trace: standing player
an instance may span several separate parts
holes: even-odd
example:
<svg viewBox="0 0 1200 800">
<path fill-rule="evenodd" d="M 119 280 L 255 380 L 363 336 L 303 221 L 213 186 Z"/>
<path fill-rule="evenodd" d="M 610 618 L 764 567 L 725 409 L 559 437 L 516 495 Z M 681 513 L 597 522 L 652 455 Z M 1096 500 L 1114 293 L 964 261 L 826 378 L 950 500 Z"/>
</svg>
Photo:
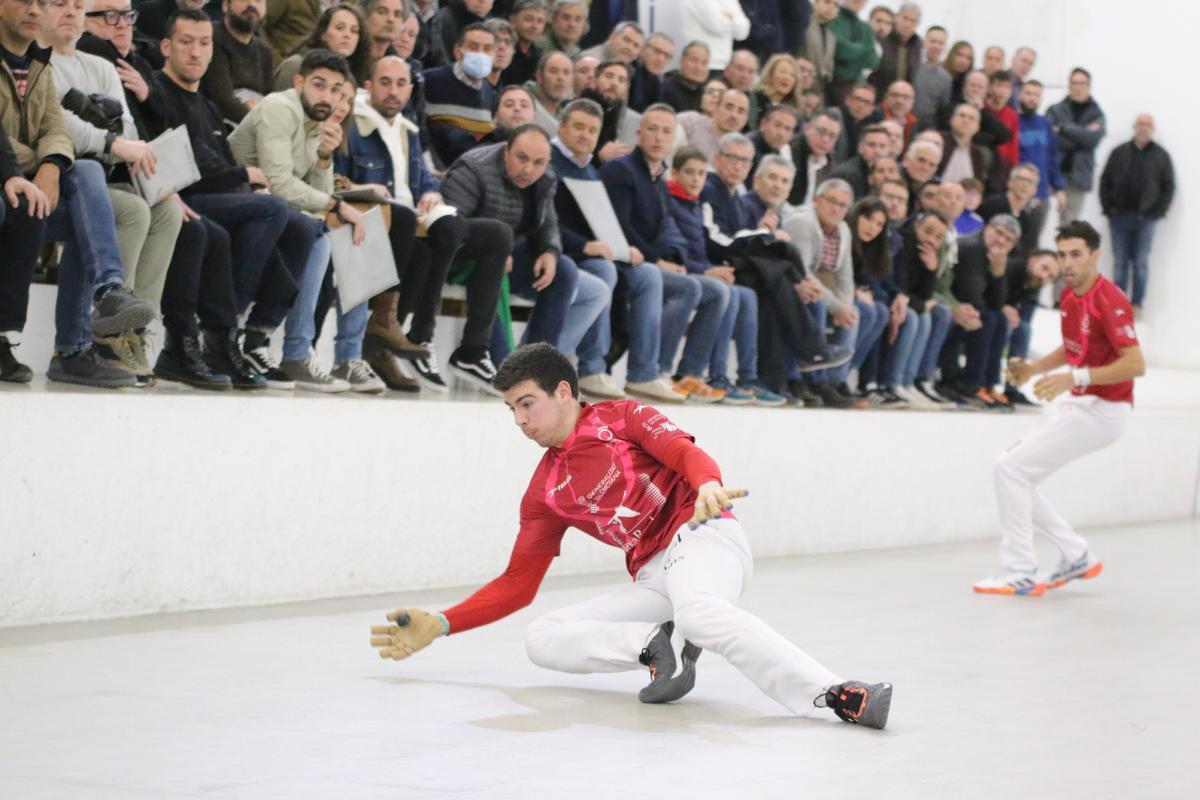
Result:
<svg viewBox="0 0 1200 800">
<path fill-rule="evenodd" d="M 723 488 L 718 465 L 688 435 L 655 409 L 633 400 L 580 404 L 577 374 L 565 356 L 545 343 L 518 348 L 501 364 L 494 382 L 524 434 L 547 450 L 522 498 L 519 533 L 506 571 L 462 603 L 439 614 L 408 608 L 387 615 L 395 625 L 372 627 L 372 643 L 384 658 L 403 659 L 440 637 L 494 622 L 531 603 L 568 527 L 573 526 L 607 544 L 622 548 L 633 583 L 602 597 L 548 614 L 534 622 L 525 634 L 529 658 L 541 667 L 574 673 L 615 672 L 650 667 L 651 683 L 638 694 L 643 702 L 658 703 L 681 699 L 695 684 L 694 662 L 704 647 L 724 657 L 767 694 L 799 716 L 825 706 L 845 721 L 883 729 L 891 703 L 892 685 L 843 681 L 758 619 L 735 605 L 753 570 L 746 534 L 727 509 L 744 491 Z"/>
<path fill-rule="evenodd" d="M 1004 574 L 974 583 L 975 592 L 1014 595 L 1038 595 L 1076 579 L 1089 579 L 1101 574 L 1102 562 L 1089 552 L 1088 544 L 1053 508 L 1038 485 L 1062 466 L 1116 441 L 1127 428 L 1133 404 L 1133 379 L 1144 375 L 1145 363 L 1136 335 L 1131 305 L 1120 289 L 1098 273 L 1100 235 L 1088 222 L 1075 221 L 1059 227 L 1056 240 L 1065 285 L 1060 302 L 1063 346 L 1034 362 L 1010 359 L 1007 378 L 1016 387 L 1035 376 L 1069 364 L 1070 371 L 1046 375 L 1034 385 L 1035 396 L 1046 402 L 1066 391 L 1070 393 L 1050 409 L 1047 421 L 1003 454 L 996 462 L 994 476 L 1002 530 L 1001 558 Z M 1049 574 L 1038 574 L 1033 537 L 1035 529 L 1048 537 L 1061 550 L 1061 561 Z"/>
</svg>

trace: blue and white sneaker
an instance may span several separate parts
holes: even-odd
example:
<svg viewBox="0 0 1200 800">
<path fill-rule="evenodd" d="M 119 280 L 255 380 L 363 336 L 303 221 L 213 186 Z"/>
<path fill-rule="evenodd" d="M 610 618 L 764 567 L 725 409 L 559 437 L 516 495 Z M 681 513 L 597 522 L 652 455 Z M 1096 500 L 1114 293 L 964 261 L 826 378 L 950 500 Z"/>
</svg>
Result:
<svg viewBox="0 0 1200 800">
<path fill-rule="evenodd" d="M 747 405 L 754 401 L 754 394 L 737 386 L 728 378 L 724 376 L 719 376 L 707 382 L 710 387 L 725 393 L 720 402 L 726 405 Z"/>
<path fill-rule="evenodd" d="M 759 380 L 740 383 L 738 389 L 753 394 L 753 404 L 768 407 L 781 407 L 788 404 L 788 398 L 772 391 Z"/>
<path fill-rule="evenodd" d="M 1045 594 L 1047 586 L 1034 573 L 1014 572 L 984 579 L 973 584 L 973 588 L 976 593 L 1007 595 L 1038 596 Z"/>
<path fill-rule="evenodd" d="M 1074 562 L 1061 561 L 1057 567 L 1047 575 L 1039 578 L 1045 583 L 1046 589 L 1054 589 L 1062 586 L 1072 580 L 1081 579 L 1088 580 L 1096 577 L 1103 571 L 1103 563 L 1088 552 L 1082 558 Z"/>
</svg>

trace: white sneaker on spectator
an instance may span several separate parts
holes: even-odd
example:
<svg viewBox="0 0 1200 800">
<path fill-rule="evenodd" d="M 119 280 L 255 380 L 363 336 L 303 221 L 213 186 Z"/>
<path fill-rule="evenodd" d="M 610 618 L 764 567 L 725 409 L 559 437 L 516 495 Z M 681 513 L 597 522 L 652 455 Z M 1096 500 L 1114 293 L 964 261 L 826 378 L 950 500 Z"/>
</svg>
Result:
<svg viewBox="0 0 1200 800">
<path fill-rule="evenodd" d="M 366 361 L 360 358 L 352 360 L 336 365 L 332 373 L 333 378 L 343 380 L 349 384 L 351 391 L 362 393 L 381 393 L 387 390 L 386 384 L 374 371 Z"/>
<path fill-rule="evenodd" d="M 936 411 L 941 410 L 939 406 L 927 398 L 912 386 L 897 386 L 894 390 L 896 394 L 909 403 L 909 407 L 915 410 L 926 411 Z"/>
<path fill-rule="evenodd" d="M 604 372 L 579 378 L 579 389 L 584 394 L 602 400 L 625 399 L 625 393 L 610 375 Z"/>
<path fill-rule="evenodd" d="M 626 394 L 658 402 L 675 403 L 684 403 L 687 399 L 687 394 L 676 389 L 668 379 L 661 377 L 649 381 L 639 382 L 627 382 L 625 386 Z"/>
<path fill-rule="evenodd" d="M 352 388 L 348 382 L 332 376 L 317 363 L 313 356 L 300 360 L 285 360 L 280 363 L 279 370 L 284 373 L 295 382 L 295 388 L 299 390 L 329 393 L 339 393 L 348 391 Z"/>
</svg>

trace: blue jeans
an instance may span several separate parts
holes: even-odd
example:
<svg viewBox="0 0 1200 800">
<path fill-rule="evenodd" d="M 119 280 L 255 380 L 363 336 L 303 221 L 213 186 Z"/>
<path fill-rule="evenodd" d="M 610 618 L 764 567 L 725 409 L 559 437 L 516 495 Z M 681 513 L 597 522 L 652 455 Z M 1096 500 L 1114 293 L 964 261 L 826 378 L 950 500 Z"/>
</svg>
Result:
<svg viewBox="0 0 1200 800">
<path fill-rule="evenodd" d="M 109 197 L 103 167 L 96 161 L 81 160 L 60 176 L 60 201 L 54 212 L 47 219 L 45 240 L 66 242 L 59 268 L 59 286 L 56 302 L 56 329 L 55 348 L 64 356 L 86 349 L 91 344 L 91 317 L 94 294 L 100 287 L 123 284 L 123 268 L 114 225 L 114 214 Z"/>
<path fill-rule="evenodd" d="M 703 377 L 709 365 L 714 346 L 730 302 L 731 287 L 719 279 L 700 275 L 691 275 L 693 279 L 699 283 L 701 292 L 695 316 L 688 327 L 688 333 L 677 371 L 684 376 Z M 670 373 L 670 364 L 666 363 L 664 371 Z"/>
<path fill-rule="evenodd" d="M 575 352 L 577 356 L 579 377 L 584 377 L 605 372 L 607 355 L 611 345 L 611 307 L 612 293 L 617 283 L 617 267 L 613 262 L 599 258 L 588 258 L 580 261 L 577 266 L 589 276 L 599 279 L 607 289 L 605 302 L 590 326 L 582 327 L 587 314 L 569 314 L 561 339 L 561 350 L 566 353 Z"/>
<path fill-rule="evenodd" d="M 847 382 L 849 374 L 853 369 L 859 369 L 870 353 L 877 345 L 886 329 L 890 314 L 886 306 L 878 302 L 867 302 L 857 298 L 854 302 L 859 314 L 858 332 L 853 355 L 849 362 L 834 370 L 835 376 L 834 382 L 839 385 Z"/>
<path fill-rule="evenodd" d="M 952 322 L 951 309 L 940 303 L 936 303 L 929 312 L 931 319 L 929 340 L 916 375 L 916 379 L 922 381 L 932 380 L 937 367 L 940 354 L 950 330 Z"/>
<path fill-rule="evenodd" d="M 929 314 L 918 315 L 911 307 L 907 311 L 905 321 L 901 324 L 896 341 L 889 348 L 883 359 L 881 385 L 887 387 L 906 386 L 905 378 L 910 369 L 914 375 L 928 340 L 929 332 Z"/>
<path fill-rule="evenodd" d="M 1132 305 L 1139 306 L 1143 304 L 1148 282 L 1149 256 L 1157 220 L 1142 218 L 1131 212 L 1118 212 L 1109 217 L 1114 265 L 1114 282 L 1123 291 L 1129 293 L 1130 273 L 1132 273 L 1132 293 L 1130 297 Z"/>
<path fill-rule="evenodd" d="M 721 323 L 713 349 L 709 369 L 709 379 L 728 378 L 728 359 L 731 340 L 737 345 L 738 370 L 737 383 L 744 384 L 757 381 L 758 315 L 757 293 L 751 288 L 741 285 L 732 285 L 728 307 Z"/>
<path fill-rule="evenodd" d="M 558 257 L 555 276 L 551 284 L 539 292 L 532 287 L 537 278 L 532 272 L 538 254 L 531 253 L 527 244 L 522 243 L 513 248 L 513 268 L 509 274 L 510 290 L 515 294 L 535 302 L 522 341 L 527 343 L 546 342 L 558 347 L 572 301 L 575 297 L 579 281 L 579 268 L 571 258 L 562 255 Z"/>
<path fill-rule="evenodd" d="M 987 378 L 989 358 L 994 353 L 995 338 L 1004 337 L 1007 326 L 1003 313 L 990 309 L 980 309 L 981 327 L 973 331 L 967 331 L 957 324 L 952 326 L 940 357 L 943 381 L 955 386 L 963 391 L 972 392 L 984 386 Z M 965 367 L 960 367 L 959 356 L 961 350 L 965 350 Z"/>
<path fill-rule="evenodd" d="M 627 372 L 627 381 L 634 383 L 651 381 L 658 377 L 659 359 L 663 337 L 664 293 L 663 271 L 654 264 L 644 262 L 636 266 L 625 263 L 618 264 L 618 280 L 624 283 L 626 301 L 629 307 L 627 330 L 629 341 Z"/>
<path fill-rule="evenodd" d="M 286 317 L 283 347 L 283 359 L 288 361 L 303 360 L 310 356 L 316 329 L 315 310 L 327 270 L 331 269 L 330 260 L 331 243 L 327 234 L 315 240 L 300 280 L 299 295 Z M 360 358 L 362 353 L 362 343 L 369 315 L 368 302 L 363 302 L 345 312 L 339 298 L 336 303 L 337 315 L 337 330 L 335 338 L 335 363 L 339 364 Z"/>
<path fill-rule="evenodd" d="M 697 310 L 703 291 L 700 283 L 694 276 L 664 271 L 653 265 L 661 274 L 663 289 L 663 305 L 658 369 L 650 379 L 656 378 L 659 373 L 672 373 L 676 354 L 693 311 Z"/>
<path fill-rule="evenodd" d="M 1018 328 L 1010 330 L 1008 336 L 1008 357 L 1026 359 L 1028 356 L 1032 333 L 1032 320 L 1037 308 L 1037 303 L 1025 302 L 1018 309 L 1021 321 Z"/>
<path fill-rule="evenodd" d="M 827 336 L 827 343 L 832 346 L 843 347 L 856 345 L 862 325 L 862 317 L 860 320 L 850 327 L 833 326 L 831 331 Z M 836 385 L 845 382 L 851 364 L 847 363 L 835 368 L 816 371 L 809 374 L 808 379 L 810 383 L 819 385 L 828 384 Z M 823 303 L 809 304 L 813 311 L 814 320 L 822 327 L 826 327 L 829 314 L 827 305 Z"/>
</svg>

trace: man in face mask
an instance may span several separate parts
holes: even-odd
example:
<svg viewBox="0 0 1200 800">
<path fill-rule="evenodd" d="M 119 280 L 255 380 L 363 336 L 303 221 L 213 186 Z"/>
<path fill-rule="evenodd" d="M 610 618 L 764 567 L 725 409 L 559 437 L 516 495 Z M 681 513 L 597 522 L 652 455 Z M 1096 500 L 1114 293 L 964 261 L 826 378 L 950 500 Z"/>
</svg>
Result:
<svg viewBox="0 0 1200 800">
<path fill-rule="evenodd" d="M 455 63 L 425 72 L 426 113 L 434 153 L 443 165 L 449 165 L 494 129 L 492 110 L 495 104 L 495 89 L 487 79 L 491 72 L 496 48 L 496 36 L 482 24 L 472 24 L 463 28 L 454 48 Z"/>
<path fill-rule="evenodd" d="M 266 0 L 223 0 L 224 20 L 214 32 L 214 48 L 213 59 L 201 85 L 202 93 L 216 104 L 225 119 L 239 123 L 254 105 L 272 90 L 273 57 L 269 46 L 259 38 L 258 34 L 265 11 Z"/>
</svg>

